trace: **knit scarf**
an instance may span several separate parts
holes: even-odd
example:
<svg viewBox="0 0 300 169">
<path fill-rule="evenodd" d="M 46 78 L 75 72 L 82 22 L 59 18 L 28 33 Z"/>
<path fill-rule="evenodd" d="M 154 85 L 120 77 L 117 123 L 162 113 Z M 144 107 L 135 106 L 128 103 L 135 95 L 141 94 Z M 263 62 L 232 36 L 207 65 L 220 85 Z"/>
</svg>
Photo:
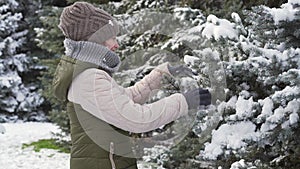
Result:
<svg viewBox="0 0 300 169">
<path fill-rule="evenodd" d="M 104 46 L 93 42 L 83 41 L 75 41 L 67 38 L 64 40 L 65 54 L 70 57 L 78 60 L 95 64 L 109 73 L 109 74 L 114 73 L 118 70 L 121 63 L 119 56 L 115 53 Z"/>
</svg>

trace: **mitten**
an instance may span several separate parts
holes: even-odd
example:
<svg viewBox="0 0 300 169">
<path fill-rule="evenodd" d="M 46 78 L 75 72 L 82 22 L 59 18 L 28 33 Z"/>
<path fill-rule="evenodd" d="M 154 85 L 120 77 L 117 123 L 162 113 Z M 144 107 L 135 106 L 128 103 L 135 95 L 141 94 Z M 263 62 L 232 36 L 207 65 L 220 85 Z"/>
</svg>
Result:
<svg viewBox="0 0 300 169">
<path fill-rule="evenodd" d="M 168 65 L 168 69 L 170 73 L 174 76 L 185 76 L 192 77 L 192 76 L 197 74 L 195 73 L 189 68 L 183 65 L 177 65 L 173 66 L 169 64 Z"/>
<path fill-rule="evenodd" d="M 210 105 L 211 103 L 211 93 L 206 89 L 201 88 L 197 88 L 197 89 L 190 90 L 184 93 L 183 94 L 187 102 L 189 109 L 195 109 L 202 105 Z"/>
</svg>

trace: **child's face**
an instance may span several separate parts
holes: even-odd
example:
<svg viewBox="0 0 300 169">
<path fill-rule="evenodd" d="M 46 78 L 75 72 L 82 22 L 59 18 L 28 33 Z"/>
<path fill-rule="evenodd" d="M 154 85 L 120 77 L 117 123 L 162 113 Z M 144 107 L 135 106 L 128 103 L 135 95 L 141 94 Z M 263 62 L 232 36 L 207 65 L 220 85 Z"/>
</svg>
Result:
<svg viewBox="0 0 300 169">
<path fill-rule="evenodd" d="M 116 37 L 114 37 L 112 38 L 107 40 L 102 44 L 108 48 L 113 51 L 117 49 L 119 47 L 118 43 L 116 39 Z"/>
</svg>

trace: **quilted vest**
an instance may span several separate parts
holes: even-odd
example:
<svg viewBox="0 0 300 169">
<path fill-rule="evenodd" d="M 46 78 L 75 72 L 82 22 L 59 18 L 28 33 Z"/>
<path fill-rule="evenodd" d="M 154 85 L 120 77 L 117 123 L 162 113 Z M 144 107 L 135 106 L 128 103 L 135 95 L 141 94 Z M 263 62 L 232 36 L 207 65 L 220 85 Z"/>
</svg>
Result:
<svg viewBox="0 0 300 169">
<path fill-rule="evenodd" d="M 127 132 L 113 126 L 95 117 L 86 111 L 78 104 L 68 101 L 67 98 L 68 89 L 74 78 L 83 71 L 90 68 L 99 68 L 97 65 L 90 63 L 80 61 L 63 55 L 54 74 L 53 85 L 53 91 L 55 96 L 60 100 L 67 102 L 67 111 L 70 119 L 71 135 L 72 146 L 71 148 L 70 169 L 137 169 L 137 164 L 132 151 L 132 145 Z"/>
</svg>

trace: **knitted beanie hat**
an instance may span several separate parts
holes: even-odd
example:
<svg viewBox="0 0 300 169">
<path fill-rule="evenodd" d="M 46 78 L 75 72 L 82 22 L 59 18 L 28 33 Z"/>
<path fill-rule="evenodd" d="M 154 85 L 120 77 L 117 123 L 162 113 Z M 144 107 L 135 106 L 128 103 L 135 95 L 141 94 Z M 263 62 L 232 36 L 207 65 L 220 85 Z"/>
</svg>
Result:
<svg viewBox="0 0 300 169">
<path fill-rule="evenodd" d="M 94 42 L 100 44 L 111 38 L 116 36 L 119 32 L 119 28 L 117 23 L 113 17 L 105 11 L 99 8 L 97 8 L 91 4 L 86 2 L 75 2 L 74 4 L 65 8 L 62 12 L 60 19 L 59 27 L 62 31 L 65 37 L 77 41 L 87 41 Z"/>
</svg>

